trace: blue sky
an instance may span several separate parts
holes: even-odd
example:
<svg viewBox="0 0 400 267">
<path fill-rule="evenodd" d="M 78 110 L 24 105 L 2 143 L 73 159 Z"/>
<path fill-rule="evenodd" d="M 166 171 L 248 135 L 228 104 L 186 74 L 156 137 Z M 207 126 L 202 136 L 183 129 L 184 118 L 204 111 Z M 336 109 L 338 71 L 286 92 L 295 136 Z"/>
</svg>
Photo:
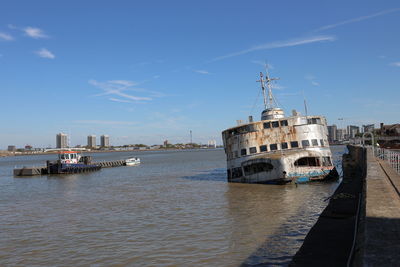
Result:
<svg viewBox="0 0 400 267">
<path fill-rule="evenodd" d="M 190 141 L 189 130 L 193 130 L 193 142 L 206 143 L 210 138 L 221 142 L 221 131 L 236 124 L 237 119 L 246 119 L 250 114 L 259 119 L 262 108 L 262 101 L 256 81 L 265 61 L 269 62 L 271 75 L 280 78 L 274 91 L 279 102 L 289 115 L 293 108 L 303 112 L 303 95 L 307 99 L 309 114 L 325 115 L 329 124 L 335 123 L 342 127 L 348 124 L 395 123 L 400 121 L 400 31 L 400 3 L 395 1 L 122 1 L 10 1 L 4 0 L 0 10 L 0 90 L 1 94 L 0 117 L 0 149 L 12 144 L 19 146 L 30 144 L 36 147 L 55 145 L 55 135 L 60 131 L 71 135 L 71 145 L 86 144 L 86 136 L 90 134 L 110 134 L 112 145 L 135 143 L 158 144 L 167 139 L 174 143 Z"/>
</svg>

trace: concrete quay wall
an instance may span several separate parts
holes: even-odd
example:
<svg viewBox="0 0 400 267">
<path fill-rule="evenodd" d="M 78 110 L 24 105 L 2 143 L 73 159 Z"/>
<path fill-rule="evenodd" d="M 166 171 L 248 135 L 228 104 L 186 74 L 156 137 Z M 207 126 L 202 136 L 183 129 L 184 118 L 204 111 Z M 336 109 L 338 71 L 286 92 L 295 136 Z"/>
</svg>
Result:
<svg viewBox="0 0 400 267">
<path fill-rule="evenodd" d="M 302 246 L 293 258 L 290 266 L 400 266 L 400 176 L 385 163 L 374 157 L 372 149 L 355 146 L 348 146 L 349 153 L 343 156 L 343 180 L 329 201 L 328 205 L 306 237 Z"/>
</svg>

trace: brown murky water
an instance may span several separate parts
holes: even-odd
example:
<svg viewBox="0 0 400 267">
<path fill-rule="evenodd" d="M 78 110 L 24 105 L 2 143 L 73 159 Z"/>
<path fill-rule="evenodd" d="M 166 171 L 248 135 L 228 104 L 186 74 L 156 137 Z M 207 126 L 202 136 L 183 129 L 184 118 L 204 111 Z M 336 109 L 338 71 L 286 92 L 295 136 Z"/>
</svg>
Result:
<svg viewBox="0 0 400 267">
<path fill-rule="evenodd" d="M 262 263 L 286 265 L 300 246 L 303 239 L 327 203 L 322 201 L 332 194 L 338 182 L 283 186 L 265 185 L 230 184 L 226 182 L 224 150 L 201 150 L 196 151 L 167 151 L 128 153 L 97 153 L 92 156 L 97 160 L 113 160 L 139 156 L 143 162 L 140 166 L 112 168 L 88 174 L 61 176 L 46 176 L 31 178 L 12 178 L 12 169 L 16 166 L 41 165 L 45 160 L 54 157 L 49 155 L 5 158 L 0 158 L 0 266 L 111 266 L 250 266 Z M 339 161 L 345 147 L 334 147 L 335 160 Z"/>
</svg>

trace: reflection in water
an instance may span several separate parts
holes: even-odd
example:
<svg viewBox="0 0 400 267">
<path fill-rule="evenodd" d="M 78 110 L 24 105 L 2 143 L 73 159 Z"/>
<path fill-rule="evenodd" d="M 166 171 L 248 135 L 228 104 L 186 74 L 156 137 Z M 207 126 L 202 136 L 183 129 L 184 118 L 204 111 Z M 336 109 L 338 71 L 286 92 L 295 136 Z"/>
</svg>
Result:
<svg viewBox="0 0 400 267">
<path fill-rule="evenodd" d="M 331 194 L 337 183 L 319 183 L 294 186 L 231 184 L 226 183 L 225 158 L 222 150 L 194 151 L 163 151 L 131 153 L 102 153 L 92 155 L 97 160 L 114 160 L 138 156 L 143 160 L 141 166 L 104 169 L 94 173 L 21 179 L 10 176 L 15 165 L 38 165 L 46 161 L 50 155 L 0 159 L 0 215 L 2 219 L 0 227 L 0 265 L 13 266 L 17 265 L 64 266 L 82 265 L 179 266 L 226 266 L 253 265 L 264 262 L 283 264 L 293 255 L 325 204 L 322 200 Z"/>
</svg>

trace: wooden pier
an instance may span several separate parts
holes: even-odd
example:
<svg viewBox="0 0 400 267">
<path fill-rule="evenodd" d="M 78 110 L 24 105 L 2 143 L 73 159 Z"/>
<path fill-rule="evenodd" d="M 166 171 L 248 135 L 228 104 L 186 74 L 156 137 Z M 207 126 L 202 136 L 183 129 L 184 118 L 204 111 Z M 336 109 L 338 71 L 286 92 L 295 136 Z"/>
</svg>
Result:
<svg viewBox="0 0 400 267">
<path fill-rule="evenodd" d="M 125 160 L 119 160 L 115 161 L 108 161 L 93 163 L 99 165 L 103 168 L 108 168 L 115 167 L 126 166 L 126 164 Z"/>
</svg>

